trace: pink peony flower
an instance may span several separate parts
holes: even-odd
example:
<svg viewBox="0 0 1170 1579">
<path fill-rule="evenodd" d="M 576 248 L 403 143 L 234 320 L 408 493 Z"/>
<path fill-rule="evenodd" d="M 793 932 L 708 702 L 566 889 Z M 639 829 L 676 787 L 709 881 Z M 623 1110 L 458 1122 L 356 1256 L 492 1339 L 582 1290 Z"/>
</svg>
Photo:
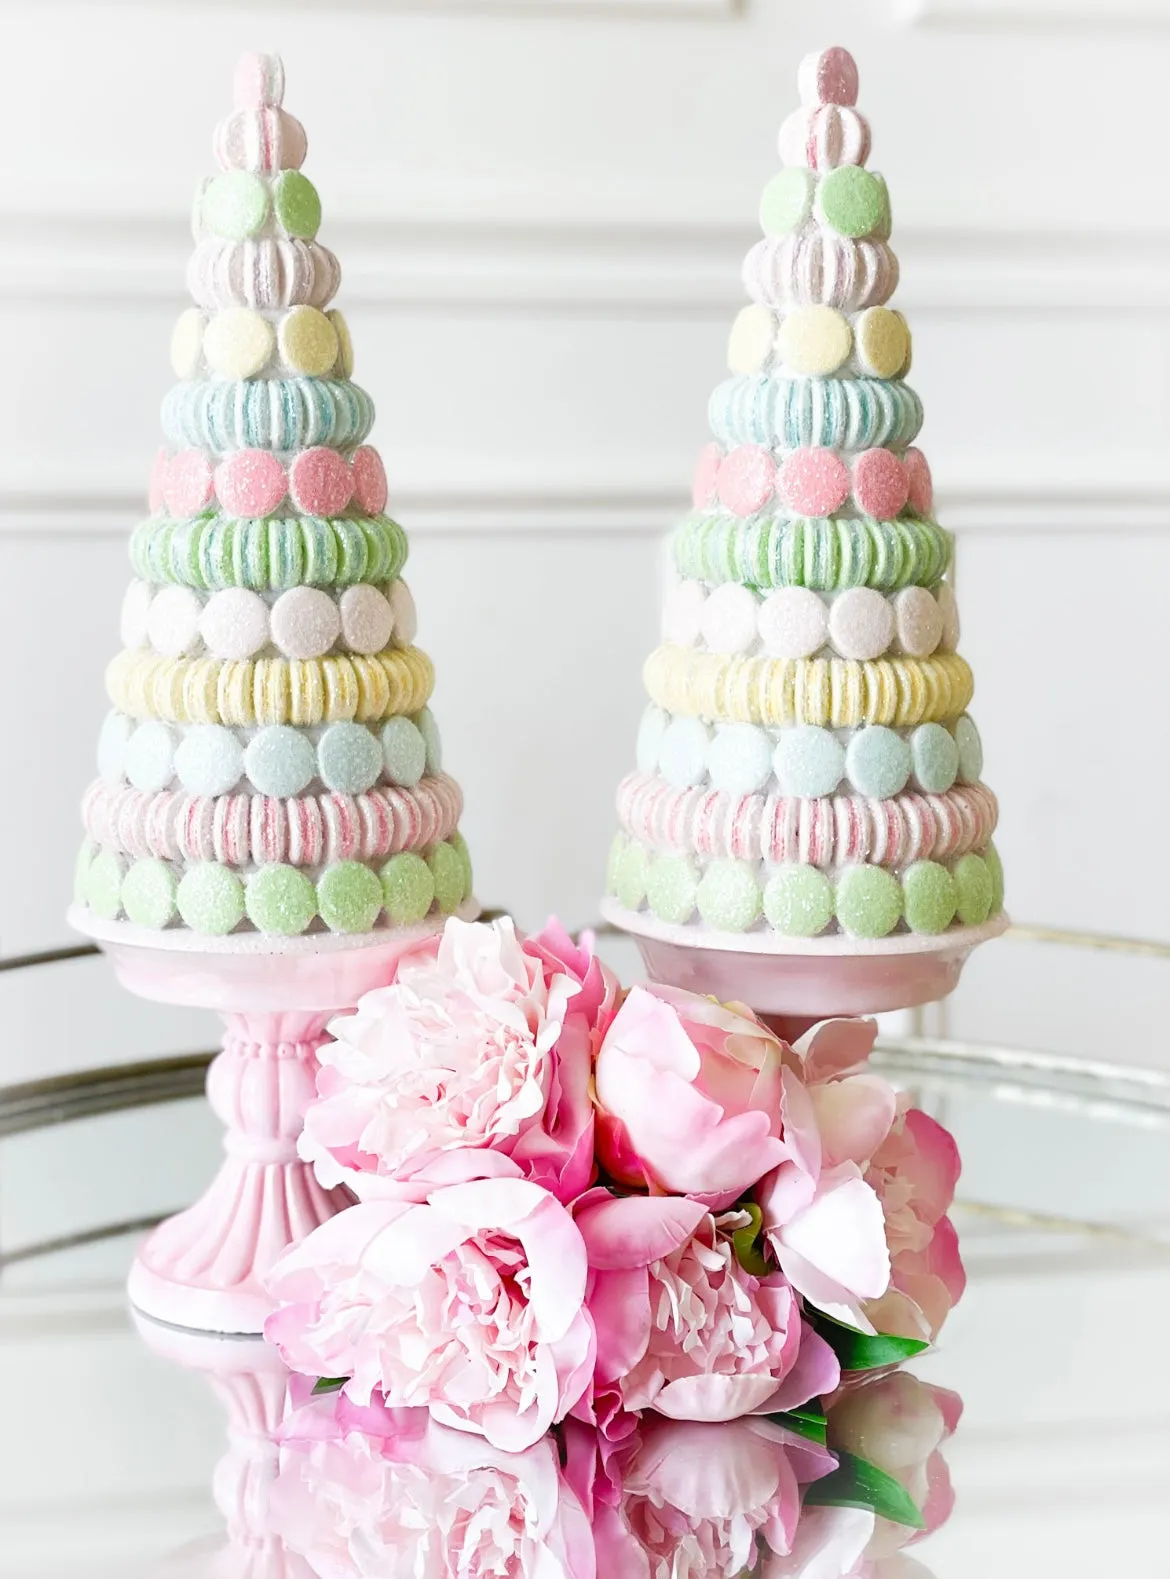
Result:
<svg viewBox="0 0 1170 1579">
<path fill-rule="evenodd" d="M 715 1217 L 696 1201 L 678 1197 L 613 1197 L 600 1189 L 587 1195 L 577 1208 L 576 1220 L 586 1245 L 590 1267 L 588 1304 L 598 1335 L 593 1411 L 603 1421 L 615 1404 L 630 1412 L 650 1408 L 674 1418 L 713 1421 L 794 1408 L 837 1385 L 840 1370 L 831 1349 L 803 1322 L 795 1292 L 780 1273 L 757 1278 L 740 1266 L 729 1236 L 750 1220 L 743 1211 Z"/>
<path fill-rule="evenodd" d="M 378 1579 L 393 1575 L 495 1579 L 505 1574 L 521 1579 L 595 1579 L 594 1541 L 585 1513 L 561 1472 L 555 1442 L 549 1437 L 514 1455 L 423 1418 L 421 1423 L 387 1411 L 365 1410 L 362 1432 L 347 1427 L 343 1405 L 331 1431 L 314 1422 L 307 1435 L 297 1436 L 295 1418 L 281 1453 L 280 1472 L 269 1493 L 270 1522 L 287 1549 L 304 1558 L 321 1579 Z"/>
<path fill-rule="evenodd" d="M 596 1351 L 592 1322 L 584 1306 L 587 1266 L 583 1238 L 565 1208 L 547 1190 L 520 1178 L 493 1178 L 436 1189 L 425 1202 L 391 1201 L 358 1204 L 322 1225 L 278 1261 L 268 1283 L 280 1306 L 264 1329 L 291 1369 L 311 1376 L 348 1378 L 345 1391 L 354 1402 L 365 1405 L 375 1397 L 392 1407 L 426 1406 L 438 1422 L 480 1434 L 505 1451 L 522 1451 L 565 1415 L 588 1389 Z"/>
<path fill-rule="evenodd" d="M 321 1049 L 316 1101 L 307 1113 L 299 1149 L 326 1188 L 346 1183 L 360 1199 L 426 1195 L 434 1180 L 479 1177 L 488 1149 L 517 1163 L 520 1173 L 568 1202 L 589 1186 L 593 1173 L 593 1111 L 589 1092 L 593 1043 L 612 1013 L 617 983 L 585 945 L 579 948 L 554 924 L 538 938 L 522 942 L 509 919 L 483 925 L 450 919 L 439 941 L 404 957 L 391 985 L 365 995 L 354 1013 L 331 1022 L 332 1040 Z"/>
<path fill-rule="evenodd" d="M 716 1210 L 730 1205 L 787 1156 L 781 1124 L 782 1070 L 787 1047 L 748 1011 L 665 986 L 632 988 L 602 1041 L 594 1069 L 598 1112 L 597 1142 L 600 1161 L 614 1179 L 660 1193 L 692 1196 Z"/>
</svg>

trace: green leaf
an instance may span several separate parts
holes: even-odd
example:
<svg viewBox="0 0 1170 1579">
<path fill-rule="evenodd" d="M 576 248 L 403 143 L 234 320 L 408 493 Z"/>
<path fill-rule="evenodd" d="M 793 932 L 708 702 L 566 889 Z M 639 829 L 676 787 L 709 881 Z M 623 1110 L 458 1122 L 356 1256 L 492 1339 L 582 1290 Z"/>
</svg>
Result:
<svg viewBox="0 0 1170 1579">
<path fill-rule="evenodd" d="M 751 1275 L 758 1277 L 767 1276 L 770 1269 L 766 1260 L 763 1238 L 763 1217 L 761 1209 L 756 1202 L 742 1202 L 735 1209 L 747 1212 L 751 1220 L 749 1224 L 735 1232 L 731 1236 L 733 1249 L 742 1268 Z"/>
<path fill-rule="evenodd" d="M 821 1445 L 825 1445 L 827 1436 L 827 1422 L 825 1414 L 809 1409 L 800 1409 L 789 1412 L 770 1413 L 765 1418 L 796 1434 L 800 1435 Z"/>
<path fill-rule="evenodd" d="M 816 1332 L 833 1348 L 843 1371 L 859 1372 L 900 1364 L 930 1347 L 927 1341 L 886 1334 L 865 1334 L 810 1307 L 805 1311 Z"/>
<path fill-rule="evenodd" d="M 888 1520 L 920 1530 L 925 1528 L 925 1522 L 920 1511 L 900 1482 L 874 1464 L 846 1452 L 834 1449 L 839 1461 L 837 1469 L 808 1487 L 804 1497 L 804 1506 L 837 1506 L 867 1509 Z"/>
<path fill-rule="evenodd" d="M 338 1378 L 321 1378 L 317 1380 L 311 1391 L 311 1396 L 319 1396 L 339 1391 L 352 1378 L 346 1377 Z"/>
</svg>

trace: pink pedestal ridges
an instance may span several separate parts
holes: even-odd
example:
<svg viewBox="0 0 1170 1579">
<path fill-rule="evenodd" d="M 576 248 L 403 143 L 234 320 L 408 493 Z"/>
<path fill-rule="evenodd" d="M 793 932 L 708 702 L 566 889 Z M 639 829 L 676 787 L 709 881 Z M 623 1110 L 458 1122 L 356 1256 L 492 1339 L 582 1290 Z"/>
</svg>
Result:
<svg viewBox="0 0 1170 1579">
<path fill-rule="evenodd" d="M 761 194 L 761 238 L 746 256 L 742 279 L 751 302 L 736 317 L 728 342 L 728 374 L 708 402 L 711 436 L 694 472 L 693 510 L 672 535 L 660 644 L 643 667 L 647 702 L 638 731 L 634 769 L 620 784 L 604 916 L 637 939 L 650 974 L 662 982 L 736 999 L 767 1015 L 820 1016 L 897 1010 L 947 996 L 973 947 L 1005 930 L 1002 865 L 993 841 L 999 806 L 982 779 L 982 737 L 970 713 L 973 673 L 960 654 L 952 536 L 935 518 L 931 469 L 917 442 L 925 412 L 908 380 L 913 351 L 907 319 L 890 304 L 899 280 L 886 181 L 868 168 L 871 128 L 858 109 L 858 68 L 843 48 L 807 56 L 798 74 L 800 101 L 778 136 L 782 167 Z"/>
<path fill-rule="evenodd" d="M 315 1093 L 316 1055 L 331 1016 L 353 1006 L 362 994 L 388 981 L 401 954 L 436 929 L 429 926 L 355 939 L 328 936 L 289 940 L 279 952 L 271 939 L 222 940 L 217 950 L 179 933 L 154 936 L 126 924 L 101 924 L 85 913 L 71 912 L 72 923 L 96 938 L 110 957 L 120 983 L 138 996 L 172 1005 L 211 1009 L 223 1016 L 226 1028 L 222 1049 L 208 1070 L 207 1097 L 226 1128 L 224 1165 L 199 1201 L 160 1225 L 143 1243 L 130 1275 L 129 1294 L 134 1305 L 150 1317 L 179 1326 L 219 1333 L 256 1334 L 272 1308 L 264 1277 L 280 1254 L 350 1202 L 345 1190 L 325 1191 L 296 1153 L 305 1110 Z"/>
</svg>

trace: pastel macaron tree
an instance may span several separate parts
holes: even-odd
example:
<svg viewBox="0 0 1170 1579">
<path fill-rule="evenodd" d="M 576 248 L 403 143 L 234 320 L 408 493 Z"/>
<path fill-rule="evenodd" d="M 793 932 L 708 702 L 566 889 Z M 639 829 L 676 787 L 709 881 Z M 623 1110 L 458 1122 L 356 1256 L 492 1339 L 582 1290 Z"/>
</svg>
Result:
<svg viewBox="0 0 1170 1579">
<path fill-rule="evenodd" d="M 387 977 L 398 954 L 457 915 L 476 914 L 458 783 L 443 770 L 430 659 L 415 644 L 417 612 L 406 580 L 407 536 L 388 512 L 387 472 L 370 440 L 374 403 L 353 378 L 353 346 L 343 315 L 332 306 L 342 276 L 337 258 L 318 238 L 322 202 L 301 167 L 308 147 L 302 125 L 283 108 L 284 70 L 277 56 L 245 54 L 235 72 L 235 108 L 214 133 L 217 172 L 199 187 L 187 284 L 194 303 L 179 315 L 169 346 L 177 382 L 162 402 L 164 439 L 149 479 L 149 512 L 129 540 L 134 575 L 121 608 L 122 648 L 105 673 L 112 708 L 99 733 L 97 775 L 83 797 L 84 842 L 78 860 L 72 923 L 104 946 L 124 983 L 143 996 L 222 1011 L 229 1031 L 209 1077 L 209 1096 L 230 1130 L 225 1168 L 204 1200 L 155 1232 L 134 1267 L 131 1295 L 147 1313 L 188 1326 L 257 1332 L 268 1310 L 262 1275 L 277 1253 L 345 1204 L 296 1159 L 296 1144 L 327 1019 Z"/>
<path fill-rule="evenodd" d="M 663 608 L 663 642 L 645 664 L 646 707 L 637 737 L 636 768 L 618 788 L 619 831 L 610 856 L 605 915 L 637 938 L 652 976 L 743 1000 L 761 1012 L 797 1016 L 878 1011 L 925 1002 L 950 992 L 973 945 L 1004 930 L 1002 869 L 993 841 L 998 804 L 982 780 L 982 741 L 969 711 L 974 677 L 957 650 L 960 623 L 951 579 L 953 539 L 935 518 L 930 465 L 917 443 L 924 407 L 909 383 L 912 338 L 905 317 L 889 304 L 899 280 L 886 181 L 866 168 L 872 137 L 858 105 L 858 68 L 843 48 L 807 56 L 799 71 L 800 106 L 780 129 L 781 170 L 766 185 L 759 208 L 763 237 L 747 254 L 743 277 L 751 301 L 735 318 L 728 350 L 729 374 L 709 400 L 710 441 L 697 460 L 691 512 L 671 537 L 672 580 Z"/>
</svg>

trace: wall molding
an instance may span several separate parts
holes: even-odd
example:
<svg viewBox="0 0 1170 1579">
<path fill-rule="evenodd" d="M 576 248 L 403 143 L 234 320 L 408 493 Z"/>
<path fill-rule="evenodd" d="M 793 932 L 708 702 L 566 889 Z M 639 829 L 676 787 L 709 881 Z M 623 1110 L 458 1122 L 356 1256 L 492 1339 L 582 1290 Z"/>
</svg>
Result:
<svg viewBox="0 0 1170 1579">
<path fill-rule="evenodd" d="M 1155 29 L 1170 28 L 1170 12 L 1164 0 L 899 0 L 902 19 L 916 25 L 931 27 L 1061 29 L 1093 27 L 1113 29 L 1119 26 Z"/>
<path fill-rule="evenodd" d="M 756 234 L 752 225 L 593 218 L 579 222 L 474 222 L 440 219 L 332 221 L 327 239 L 344 264 L 341 304 L 354 307 L 582 313 L 729 314 L 742 298 L 739 267 Z M 981 231 L 903 227 L 895 238 L 904 276 L 898 300 L 910 309 L 990 311 L 1090 309 L 1098 314 L 1170 308 L 1170 272 L 1165 268 L 1164 236 L 1150 232 L 1118 235 L 1037 230 Z M 191 248 L 189 230 L 180 218 L 151 218 L 131 213 L 102 217 L 78 211 L 62 217 L 31 213 L 8 216 L 0 224 L 0 294 L 3 300 L 103 305 L 181 305 L 185 298 L 184 271 Z"/>
</svg>

